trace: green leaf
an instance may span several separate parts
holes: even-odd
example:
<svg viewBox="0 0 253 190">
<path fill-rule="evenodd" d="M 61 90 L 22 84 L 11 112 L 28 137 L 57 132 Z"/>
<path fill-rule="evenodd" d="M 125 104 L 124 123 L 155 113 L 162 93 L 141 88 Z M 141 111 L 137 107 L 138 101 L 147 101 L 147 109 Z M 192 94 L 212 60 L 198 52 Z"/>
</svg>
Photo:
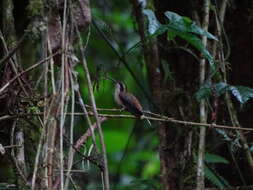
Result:
<svg viewBox="0 0 253 190">
<path fill-rule="evenodd" d="M 148 29 L 148 30 L 151 35 L 155 34 L 155 32 L 159 29 L 161 25 L 159 21 L 157 19 L 153 11 L 149 9 L 145 9 L 144 11 L 143 9 L 143 14 L 147 16 L 149 22 Z"/>
<path fill-rule="evenodd" d="M 195 95 L 196 95 L 196 98 L 198 101 L 202 99 L 206 99 L 208 98 L 213 94 L 211 93 L 215 93 L 215 95 L 219 97 L 220 96 L 225 93 L 225 92 L 229 90 L 230 86 L 230 85 L 227 84 L 222 82 L 220 83 L 215 83 L 217 84 L 213 83 L 212 84 L 209 82 L 207 82 L 203 84 Z"/>
<path fill-rule="evenodd" d="M 208 165 L 206 164 L 204 164 L 204 170 L 205 178 L 206 178 L 212 183 L 218 187 L 220 189 L 222 189 L 226 187 L 230 187 L 229 183 L 220 175 L 212 168 L 210 169 Z M 205 157 L 205 163 L 226 163 L 227 165 L 228 161 L 227 160 L 217 155 L 207 153 Z M 197 160 L 197 157 L 195 153 L 194 155 L 194 159 L 196 163 Z M 218 160 L 219 160 L 219 162 L 215 162 Z"/>
<path fill-rule="evenodd" d="M 201 87 L 200 85 L 200 89 L 195 93 L 195 98 L 196 96 L 197 101 L 201 101 L 200 100 L 209 98 L 211 96 L 212 92 L 211 88 L 210 83 L 207 83 L 203 84 Z"/>
<path fill-rule="evenodd" d="M 229 183 L 221 176 L 214 172 L 205 165 L 204 168 L 205 177 L 211 182 L 215 185 L 220 189 L 224 189 L 226 187 L 230 187 Z"/>
<path fill-rule="evenodd" d="M 252 146 L 249 148 L 250 152 L 253 152 L 253 146 Z"/>
<path fill-rule="evenodd" d="M 209 62 L 212 67 L 212 71 L 215 71 L 213 58 L 211 54 L 209 52 L 203 45 L 201 40 L 196 34 L 198 35 L 205 36 L 210 39 L 217 40 L 217 38 L 210 33 L 204 30 L 200 27 L 195 24 L 190 18 L 181 16 L 176 13 L 168 11 L 167 12 L 166 10 L 165 15 L 170 21 L 170 23 L 166 25 L 170 34 L 169 35 L 170 40 L 175 34 L 185 40 L 193 46 L 203 54 L 203 55 Z M 161 30 L 164 31 L 164 30 L 165 29 Z"/>
<path fill-rule="evenodd" d="M 149 9 L 146 9 L 142 11 L 148 18 L 149 23 L 148 28 L 148 30 L 151 35 L 151 37 L 159 35 L 167 31 L 168 31 L 168 38 L 171 40 L 178 36 L 183 39 L 189 43 L 199 51 L 203 54 L 204 57 L 208 60 L 211 65 L 212 66 L 212 70 L 216 70 L 213 68 L 214 66 L 213 62 L 214 63 L 212 55 L 209 52 L 203 45 L 201 39 L 195 34 L 205 36 L 210 39 L 217 40 L 217 38 L 208 32 L 197 26 L 191 19 L 187 17 L 183 17 L 173 12 L 169 11 L 165 12 L 166 17 L 170 20 L 170 23 L 165 25 L 160 24 L 160 23 L 157 19 L 153 11 Z"/>
<path fill-rule="evenodd" d="M 200 87 L 200 88 L 196 94 L 195 94 L 198 101 L 202 99 L 205 99 L 210 97 L 212 93 L 212 87 L 214 92 L 218 96 L 220 96 L 229 90 L 238 101 L 243 104 L 247 102 L 249 99 L 253 98 L 253 89 L 248 87 L 242 86 L 233 86 L 222 82 L 220 83 L 213 84 L 207 83 L 206 83 Z"/>
<path fill-rule="evenodd" d="M 208 32 L 204 30 L 200 27 L 196 25 L 197 24 L 190 19 L 190 18 L 178 15 L 177 13 L 169 11 L 167 11 L 164 13 L 166 17 L 170 20 L 170 24 L 169 24 L 166 26 L 182 32 L 187 33 L 192 33 L 197 34 L 203 36 L 205 36 L 210 39 L 217 40 L 218 40 L 215 36 Z"/>
<path fill-rule="evenodd" d="M 214 85 L 215 93 L 218 95 L 216 96 L 221 96 L 223 94 L 227 91 L 229 90 L 229 85 L 225 83 L 221 82 Z"/>
<path fill-rule="evenodd" d="M 229 161 L 222 157 L 218 155 L 209 153 L 206 153 L 205 158 L 205 162 L 208 163 L 218 163 L 229 164 Z"/>
<path fill-rule="evenodd" d="M 160 163 L 158 159 L 155 161 L 150 161 L 145 165 L 143 169 L 142 176 L 146 178 L 150 178 L 154 176 L 159 174 L 160 168 Z"/>
<path fill-rule="evenodd" d="M 253 89 L 248 87 L 242 86 L 230 86 L 230 90 L 231 92 L 236 98 L 239 102 L 243 104 L 247 102 L 250 98 L 253 98 Z"/>
<path fill-rule="evenodd" d="M 172 30 L 174 34 L 176 34 L 183 39 L 189 43 L 199 51 L 203 54 L 204 57 L 208 60 L 211 65 L 213 65 L 213 58 L 209 52 L 204 46 L 202 43 L 201 39 L 195 35 L 190 33 L 183 32 L 175 29 L 170 29 Z"/>
</svg>

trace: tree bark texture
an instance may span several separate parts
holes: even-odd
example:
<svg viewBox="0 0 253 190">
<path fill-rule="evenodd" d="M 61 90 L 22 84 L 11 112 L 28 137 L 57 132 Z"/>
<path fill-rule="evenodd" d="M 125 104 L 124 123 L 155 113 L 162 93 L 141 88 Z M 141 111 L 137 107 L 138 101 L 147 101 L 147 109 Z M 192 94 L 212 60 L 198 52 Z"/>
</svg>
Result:
<svg viewBox="0 0 253 190">
<path fill-rule="evenodd" d="M 52 189 L 54 184 L 56 183 L 58 166 L 57 162 L 58 158 L 56 153 L 59 148 L 58 144 L 59 140 L 59 123 L 57 119 L 59 116 L 59 100 L 54 96 L 50 99 L 48 94 L 41 92 L 41 86 L 36 88 L 36 83 L 43 72 L 41 68 L 32 70 L 29 75 L 25 73 L 9 86 L 4 92 L 0 94 L 0 114 L 2 115 L 23 113 L 28 111 L 28 109 L 44 109 L 45 113 L 49 114 L 50 121 L 44 123 L 46 135 L 42 134 L 41 125 L 41 117 L 34 118 L 30 117 L 15 118 L 10 121 L 4 121 L 0 123 L 2 132 L 0 135 L 1 143 L 8 145 L 10 141 L 23 147 L 17 151 L 13 151 L 13 163 L 7 154 L 0 157 L 0 165 L 5 165 L 6 170 L 1 171 L 1 176 L 9 176 L 5 182 L 8 183 L 13 183 L 13 175 L 16 175 L 17 188 L 22 189 L 30 188 L 32 184 L 33 169 L 38 143 L 40 135 L 44 135 L 43 140 L 42 153 L 39 158 L 38 171 L 33 189 Z M 22 1 L 4 0 L 0 2 L 0 38 L 0 60 L 8 55 L 13 49 L 17 47 L 12 56 L 1 63 L 0 70 L 0 85 L 1 87 L 26 68 L 34 64 L 39 60 L 44 59 L 50 52 L 54 53 L 62 50 L 62 21 L 64 0 L 56 1 L 28 0 Z M 73 44 L 78 37 L 73 31 L 74 21 L 79 31 L 83 31 L 87 28 L 91 21 L 91 16 L 89 0 L 79 0 L 68 3 L 68 13 L 66 39 L 68 46 L 66 53 L 69 59 L 73 49 Z M 54 57 L 55 64 L 61 68 L 61 53 Z M 37 102 L 42 99 L 51 101 L 47 101 L 43 108 L 37 106 Z M 68 72 L 66 74 L 65 90 L 67 91 L 69 85 L 67 76 Z M 67 68 L 70 63 L 70 60 L 63 66 Z M 22 39 L 21 44 L 17 44 L 19 39 Z M 46 160 L 42 155 L 49 155 Z M 51 50 L 47 49 L 50 42 Z M 16 126 L 12 125 L 17 122 Z"/>
<path fill-rule="evenodd" d="M 198 62 L 186 53 L 181 50 L 175 49 L 167 50 L 163 47 L 169 47 L 171 43 L 167 41 L 167 35 L 158 36 L 158 45 L 160 59 L 168 64 L 173 74 L 174 82 L 169 81 L 165 83 L 160 93 L 162 94 L 160 107 L 164 114 L 177 117 L 182 117 L 181 113 L 177 111 L 183 103 L 183 112 L 186 116 L 181 119 L 198 120 L 197 115 L 198 111 L 196 108 L 197 103 L 194 97 L 194 92 L 198 91 Z M 253 9 L 246 11 L 247 7 L 252 7 L 252 1 L 244 1 L 242 2 L 232 2 L 225 13 L 226 18 L 224 24 L 226 38 L 228 38 L 229 44 L 226 48 L 226 52 L 230 53 L 227 60 L 231 69 L 228 71 L 229 77 L 228 83 L 235 85 L 244 85 L 252 88 L 253 80 L 251 72 L 253 68 L 251 62 L 253 54 L 251 53 L 253 36 L 252 32 L 252 24 L 253 20 L 251 16 Z M 184 133 L 180 129 L 176 129 L 166 127 L 159 135 L 164 137 L 160 139 L 160 143 L 165 147 L 171 147 L 170 153 L 163 157 L 166 159 L 161 159 L 161 166 L 165 165 L 170 173 L 165 180 L 168 180 L 167 184 L 167 189 L 177 189 L 182 188 L 182 184 L 179 184 L 180 172 L 185 171 L 184 164 L 179 164 L 178 158 L 185 153 L 184 146 L 180 146 L 188 141 L 188 138 L 191 131 L 184 130 Z M 160 22 L 164 24 L 166 19 L 164 15 L 164 11 L 173 11 L 180 15 L 187 16 L 193 19 L 197 18 L 193 15 L 197 12 L 199 16 L 203 15 L 203 10 L 201 7 L 203 1 L 190 2 L 185 0 L 171 1 L 158 1 L 154 0 L 155 5 L 156 15 Z M 238 113 L 239 119 L 242 126 L 249 126 L 252 121 L 251 115 L 253 108 L 249 102 L 246 109 Z M 219 104 L 218 121 L 221 119 L 229 120 L 228 112 Z M 245 177 L 249 180 L 252 176 L 252 167 L 249 161 L 247 164 L 246 156 L 244 156 L 245 161 L 245 170 L 249 171 Z M 214 15 L 212 11 L 211 14 L 210 32 L 215 34 Z M 194 159 L 187 154 L 182 163 L 187 164 L 188 159 Z M 245 135 L 246 142 L 253 138 L 251 134 Z M 229 179 L 233 179 L 229 172 L 224 175 Z M 213 137 L 211 133 L 207 130 L 207 138 Z M 196 17 L 200 19 L 194 21 L 201 23 L 202 17 Z M 241 151 L 242 155 L 248 154 L 247 151 Z M 219 2 L 216 6 L 219 8 L 223 5 Z M 184 44 L 179 39 L 178 42 L 179 45 Z M 174 165 L 171 164 L 171 160 L 176 161 Z M 217 151 L 223 155 L 222 149 Z M 176 101 L 179 105 L 174 105 Z M 237 110 L 240 105 L 236 105 Z M 246 166 L 249 164 L 250 168 Z M 169 181 L 174 178 L 175 180 Z M 210 3 L 216 3 L 212 1 Z M 176 135 L 180 133 L 178 137 Z"/>
</svg>

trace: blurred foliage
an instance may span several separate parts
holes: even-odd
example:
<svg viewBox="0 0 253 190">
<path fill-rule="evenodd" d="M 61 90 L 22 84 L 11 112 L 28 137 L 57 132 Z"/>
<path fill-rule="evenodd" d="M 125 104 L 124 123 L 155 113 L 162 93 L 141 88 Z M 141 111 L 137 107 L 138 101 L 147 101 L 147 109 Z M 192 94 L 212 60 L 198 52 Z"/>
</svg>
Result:
<svg viewBox="0 0 253 190">
<path fill-rule="evenodd" d="M 144 90 L 148 92 L 147 75 L 147 69 L 144 63 L 141 47 L 140 38 L 137 33 L 135 20 L 132 15 L 132 9 L 131 4 L 127 1 L 116 0 L 112 1 L 99 0 L 91 2 L 92 16 L 98 27 L 94 27 L 93 23 L 82 35 L 83 44 L 87 44 L 85 54 L 93 83 L 95 97 L 98 108 L 120 108 L 115 103 L 113 98 L 114 86 L 111 81 L 105 80 L 102 76 L 107 75 L 113 78 L 124 81 L 128 87 L 128 91 L 132 92 L 141 102 L 145 110 L 149 110 L 152 107 L 145 94 L 137 84 L 136 80 L 121 61 L 122 57 L 138 79 L 137 80 L 144 86 Z M 158 147 L 159 141 L 156 133 L 155 126 L 149 127 L 145 120 L 140 120 L 117 118 L 113 118 L 102 123 L 102 127 L 106 144 L 110 179 L 113 189 L 121 190 L 132 189 L 145 190 L 160 189 L 160 168 Z M 168 11 L 164 13 L 166 20 L 165 24 L 161 24 L 157 19 L 152 9 L 144 9 L 145 21 L 147 25 L 146 34 L 150 38 L 166 33 L 166 37 L 174 46 L 178 48 L 177 39 L 183 40 L 185 49 L 189 50 L 195 58 L 200 59 L 194 52 L 203 55 L 209 62 L 213 72 L 218 72 L 214 65 L 214 59 L 207 49 L 202 45 L 201 36 L 205 36 L 212 40 L 218 40 L 215 36 L 204 30 L 188 17 L 182 16 L 176 13 Z M 197 100 L 215 98 L 223 95 L 227 92 L 231 93 L 239 103 L 244 104 L 253 97 L 253 89 L 243 86 L 233 86 L 223 82 L 211 83 L 212 75 L 209 81 L 202 85 L 196 95 Z M 101 189 L 101 180 L 100 171 L 96 165 L 77 155 L 75 159 L 75 167 L 84 171 L 83 174 L 77 174 L 75 182 L 84 184 L 75 184 L 88 190 Z M 206 154 L 205 163 L 205 177 L 215 186 L 219 188 L 230 187 L 230 183 L 222 175 L 218 168 L 221 165 L 226 166 L 232 163 L 227 158 L 211 152 Z M 218 134 L 213 145 L 211 140 L 207 142 L 207 149 L 213 149 L 221 143 L 229 143 L 231 151 L 237 150 L 233 147 L 242 147 L 239 136 L 231 136 L 228 131 L 219 129 L 215 130 Z M 77 64 L 75 68 L 78 74 L 78 78 L 83 98 L 85 104 L 90 104 L 88 93 L 86 78 L 81 64 Z M 29 17 L 36 17 L 40 16 L 43 3 L 41 0 L 32 0 L 27 7 Z M 76 140 L 88 129 L 84 117 L 80 117 L 75 120 L 75 125 L 74 138 Z M 100 156 L 94 150 L 90 139 L 80 150 L 85 155 L 96 158 L 95 160 L 99 160 Z M 195 168 L 190 165 L 194 163 L 190 160 L 188 165 L 184 174 L 184 180 L 191 184 L 195 183 L 195 179 L 192 180 L 195 174 Z M 162 69 L 164 73 L 163 84 L 173 79 L 173 72 L 166 61 L 162 60 Z M 0 189 L 13 189 L 13 185 L 0 183 Z M 39 34 L 45 29 L 43 25 L 38 25 L 39 30 Z M 33 107 L 26 112 L 35 112 Z M 82 111 L 78 105 L 75 111 Z M 250 151 L 253 151 L 253 147 L 251 143 Z M 107 111 L 101 111 L 101 113 L 110 113 Z M 28 54 L 30 54 L 31 48 L 29 48 Z M 95 140 L 99 141 L 98 136 Z M 146 7 L 152 7 L 151 4 Z M 101 31 L 104 35 L 102 38 Z"/>
<path fill-rule="evenodd" d="M 214 154 L 206 153 L 205 158 L 205 164 L 204 168 L 205 176 L 208 180 L 220 189 L 222 189 L 226 187 L 231 187 L 226 179 L 223 178 L 222 175 L 217 172 L 215 168 L 216 168 L 218 164 L 229 164 L 229 161 L 219 155 Z"/>
<path fill-rule="evenodd" d="M 108 120 L 102 124 L 107 151 L 109 170 L 111 178 L 112 188 L 114 185 L 118 189 L 159 189 L 159 179 L 158 177 L 160 170 L 158 151 L 158 139 L 155 133 L 154 129 L 148 128 L 148 124 L 144 121 L 139 121 L 131 119 L 114 118 Z M 120 62 L 117 56 L 100 35 L 94 26 L 90 26 L 90 38 L 87 40 L 87 33 L 83 34 L 83 44 L 88 40 L 88 45 L 86 51 L 86 56 L 94 86 L 94 92 L 96 99 L 97 106 L 100 108 L 119 108 L 114 101 L 114 84 L 110 81 L 103 79 L 102 76 L 109 75 L 113 78 L 124 81 L 127 85 L 127 89 L 134 94 L 140 99 L 145 110 L 149 109 L 149 105 L 144 94 L 138 87 L 129 73 Z M 105 34 L 107 39 L 119 54 L 125 56 L 127 63 L 135 73 L 143 85 L 147 90 L 147 85 L 145 81 L 146 73 L 146 69 L 141 56 L 139 47 L 133 49 L 126 55 L 127 50 L 140 41 L 135 31 L 134 21 L 131 15 L 131 9 L 130 4 L 119 1 L 104 5 L 102 1 L 92 3 L 92 15 L 100 30 Z M 76 70 L 79 75 L 79 82 L 85 103 L 89 104 L 88 95 L 86 79 L 81 65 L 77 65 Z M 85 131 L 82 118 L 76 125 L 76 131 L 77 137 Z M 95 178 L 90 181 L 88 189 L 98 189 L 97 184 L 99 179 Z M 91 141 L 81 150 L 88 154 Z M 93 167 L 90 167 L 89 170 L 97 170 Z M 85 168 L 87 168 L 87 163 L 85 162 Z M 127 112 L 122 113 L 127 114 Z"/>
<path fill-rule="evenodd" d="M 210 168 L 209 167 L 205 165 L 204 168 L 205 176 L 209 181 L 220 189 L 223 189 L 227 187 L 231 187 L 227 181 L 219 174 L 214 170 L 216 169 Z"/>
<path fill-rule="evenodd" d="M 196 94 L 197 101 L 198 100 L 210 98 L 212 95 L 216 95 L 218 97 L 222 95 L 226 92 L 230 92 L 237 100 L 238 101 L 242 104 L 246 103 L 249 99 L 253 98 L 253 89 L 248 87 L 242 86 L 234 86 L 222 82 L 214 84 L 216 83 L 210 84 L 212 83 L 206 83 L 200 87 L 199 91 Z"/>
<path fill-rule="evenodd" d="M 114 86 L 111 81 L 104 80 L 103 75 L 108 75 L 113 78 L 124 81 L 127 86 L 129 91 L 136 95 L 140 100 L 145 110 L 150 109 L 150 104 L 142 90 L 138 86 L 126 66 L 119 60 L 123 57 L 140 82 L 148 92 L 148 87 L 146 77 L 147 73 L 142 56 L 140 40 L 136 32 L 135 20 L 131 17 L 131 8 L 128 3 L 120 1 L 109 2 L 101 1 L 92 3 L 92 16 L 97 26 L 91 25 L 88 32 L 82 35 L 84 44 L 88 42 L 86 53 L 87 60 L 94 84 L 96 103 L 99 108 L 119 108 L 114 102 L 113 94 L 114 92 Z M 158 148 L 158 139 L 153 128 L 146 128 L 147 122 L 130 119 L 120 119 L 114 118 L 107 121 L 102 124 L 107 151 L 109 170 L 113 189 L 125 190 L 126 189 L 160 189 L 159 180 L 160 168 Z M 210 33 L 204 30 L 188 17 L 181 16 L 173 12 L 167 11 L 164 14 L 167 19 L 167 24 L 161 24 L 157 19 L 153 11 L 146 8 L 143 12 L 147 19 L 147 31 L 145 31 L 149 38 L 155 37 L 166 32 L 167 38 L 177 46 L 176 39 L 179 38 L 183 39 L 186 44 L 184 48 L 191 52 L 195 58 L 200 59 L 194 52 L 195 50 L 210 62 L 211 74 L 217 73 L 212 56 L 202 43 L 201 36 L 205 36 L 213 41 L 218 39 Z M 240 86 L 234 86 L 220 82 L 221 83 L 212 83 L 208 82 L 201 86 L 196 95 L 197 100 L 207 99 L 213 96 L 219 97 L 226 92 L 233 94 L 238 101 L 243 104 L 253 97 L 251 88 Z M 218 166 L 231 164 L 228 160 L 219 155 L 207 152 L 205 160 L 205 177 L 211 184 L 219 188 L 231 187 L 228 181 L 221 175 L 220 171 L 216 171 Z M 79 74 L 79 80 L 84 101 L 89 104 L 89 100 L 85 99 L 88 95 L 85 76 L 80 65 L 75 66 Z M 237 139 L 231 139 L 224 130 L 217 130 L 224 141 L 229 142 L 234 146 L 239 146 Z M 174 80 L 168 64 L 162 63 L 165 74 L 164 83 L 168 80 Z M 99 189 L 98 185 L 99 175 L 89 181 L 89 187 L 86 189 Z M 191 179 L 194 172 L 194 167 L 189 167 L 186 174 L 185 179 Z M 80 120 L 77 131 L 82 131 L 83 121 Z M 86 144 L 86 148 L 82 150 L 88 153 L 91 142 Z M 96 169 L 93 167 L 85 167 L 94 172 Z M 189 180 L 189 184 L 195 183 Z M 102 38 L 101 31 L 104 35 Z"/>
<path fill-rule="evenodd" d="M 217 168 L 218 168 L 220 164 L 229 164 L 229 161 L 227 160 L 223 157 L 219 155 L 210 153 L 207 152 L 205 155 L 204 166 L 205 178 L 212 183 L 212 184 L 220 189 L 225 189 L 223 188 L 231 187 L 226 179 L 223 178 L 221 173 L 217 172 L 216 169 Z M 195 162 L 197 162 L 197 157 L 195 154 L 194 157 Z"/>
</svg>

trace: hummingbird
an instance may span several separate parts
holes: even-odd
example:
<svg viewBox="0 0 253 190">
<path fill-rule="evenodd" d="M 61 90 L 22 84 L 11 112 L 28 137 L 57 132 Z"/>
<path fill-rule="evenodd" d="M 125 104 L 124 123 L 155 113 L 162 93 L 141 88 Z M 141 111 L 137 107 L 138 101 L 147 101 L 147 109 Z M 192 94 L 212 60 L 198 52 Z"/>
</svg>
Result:
<svg viewBox="0 0 253 190">
<path fill-rule="evenodd" d="M 135 116 L 141 119 L 145 118 L 144 117 L 144 114 L 142 106 L 137 98 L 132 94 L 128 92 L 127 93 L 127 88 L 125 84 L 121 81 L 117 81 L 111 78 L 107 78 L 109 79 L 115 83 L 115 87 L 114 96 L 115 101 L 118 105 L 122 106 L 122 108 L 131 113 Z M 150 121 L 146 118 L 144 119 L 147 119 L 148 123 L 151 125 Z"/>
<path fill-rule="evenodd" d="M 137 117 L 140 117 L 140 119 L 143 115 L 143 109 L 137 98 L 132 94 L 128 92 L 127 91 L 126 85 L 123 82 L 119 81 L 115 81 L 115 87 L 114 98 L 117 103 L 118 104 L 123 107 L 123 108 Z"/>
</svg>

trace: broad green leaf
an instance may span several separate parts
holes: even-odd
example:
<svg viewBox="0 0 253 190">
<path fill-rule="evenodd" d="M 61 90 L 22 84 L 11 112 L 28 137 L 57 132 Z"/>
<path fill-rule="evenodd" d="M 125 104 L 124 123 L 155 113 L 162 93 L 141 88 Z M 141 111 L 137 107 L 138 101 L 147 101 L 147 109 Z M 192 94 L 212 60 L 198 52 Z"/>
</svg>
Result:
<svg viewBox="0 0 253 190">
<path fill-rule="evenodd" d="M 167 11 L 166 10 L 165 15 L 170 21 L 171 22 L 165 26 L 168 28 L 169 35 L 169 39 L 174 38 L 175 34 L 185 40 L 193 46 L 202 53 L 204 57 L 208 60 L 212 68 L 211 68 L 213 72 L 215 71 L 213 58 L 211 54 L 209 52 L 203 45 L 201 39 L 197 36 L 194 34 L 205 36 L 210 39 L 217 40 L 217 38 L 210 33 L 204 30 L 195 24 L 191 19 L 187 17 L 183 17 L 173 12 Z M 161 30 L 164 31 L 165 29 Z"/>
<path fill-rule="evenodd" d="M 173 32 L 175 31 L 168 28 L 168 40 L 174 40 L 177 35 L 177 33 L 175 32 Z"/>
<path fill-rule="evenodd" d="M 215 185 L 221 189 L 225 188 L 226 187 L 230 187 L 229 183 L 220 175 L 213 169 L 210 169 L 208 165 L 206 164 L 204 164 L 204 170 L 205 178 L 206 178 Z M 207 155 L 205 159 L 205 162 L 208 163 L 206 160 L 206 159 L 210 158 L 207 152 Z M 194 155 L 194 158 L 195 162 L 197 161 L 197 157 L 195 153 Z M 215 162 L 211 162 L 214 163 L 215 165 Z M 212 159 L 215 160 L 215 159 L 216 158 Z M 219 160 L 219 159 L 220 158 L 216 159 Z M 220 160 L 222 160 L 221 158 Z"/>
<path fill-rule="evenodd" d="M 215 93 L 218 95 L 216 96 L 221 96 L 223 94 L 227 91 L 229 90 L 229 85 L 225 83 L 221 82 L 219 83 L 218 83 L 214 85 L 215 91 Z"/>
<path fill-rule="evenodd" d="M 218 172 L 214 172 L 214 170 L 209 169 L 205 164 L 204 169 L 205 177 L 211 182 L 215 185 L 220 189 L 224 189 L 226 187 L 230 187 L 229 183 L 221 176 L 216 173 Z"/>
<path fill-rule="evenodd" d="M 202 99 L 209 98 L 212 94 L 212 93 L 216 93 L 217 96 L 220 96 L 229 90 L 238 101 L 243 104 L 247 102 L 249 99 L 253 98 L 253 88 L 251 88 L 243 86 L 233 86 L 222 82 L 214 84 L 206 83 L 200 87 L 200 88 L 196 94 L 196 98 L 198 101 Z M 213 92 L 212 91 L 213 89 Z"/>
<path fill-rule="evenodd" d="M 144 13 L 147 17 L 149 22 L 148 28 L 149 34 L 153 35 L 160 27 L 161 25 L 159 21 L 157 19 L 153 11 L 149 9 L 145 9 L 144 11 L 143 9 L 143 15 Z"/>
<path fill-rule="evenodd" d="M 250 98 L 253 98 L 253 89 L 248 87 L 242 86 L 230 86 L 230 90 L 231 92 L 236 98 L 239 102 L 243 104 L 247 102 Z"/>
<path fill-rule="evenodd" d="M 208 32 L 204 30 L 200 27 L 196 25 L 196 23 L 191 20 L 191 19 L 187 17 L 181 16 L 174 12 L 167 11 L 164 13 L 166 17 L 170 20 L 170 24 L 167 25 L 167 27 L 170 27 L 176 30 L 178 30 L 182 32 L 188 33 L 192 33 L 197 34 L 203 36 L 205 36 L 210 39 L 217 40 L 217 39 L 215 36 Z"/>
<path fill-rule="evenodd" d="M 189 43 L 199 51 L 203 54 L 204 57 L 208 60 L 211 65 L 213 65 L 213 58 L 206 48 L 203 45 L 201 40 L 200 39 L 200 38 L 193 34 L 179 31 L 175 30 L 177 29 L 172 29 L 175 34 L 176 34 L 183 39 Z"/>
<path fill-rule="evenodd" d="M 218 155 L 209 153 L 206 153 L 205 158 L 205 162 L 208 163 L 218 163 L 229 164 L 229 161 L 222 157 Z"/>
<path fill-rule="evenodd" d="M 239 102 L 243 103 L 242 97 L 241 94 L 237 88 L 233 86 L 230 86 L 230 90 L 232 94 L 236 97 Z"/>
<path fill-rule="evenodd" d="M 214 84 L 216 83 L 210 84 L 212 83 L 208 82 L 206 83 L 200 87 L 200 88 L 196 94 L 196 98 L 198 101 L 202 99 L 206 99 L 210 97 L 213 94 L 217 95 L 215 96 L 220 96 L 226 92 L 227 91 L 228 91 L 230 86 L 228 84 L 221 82 L 222 83 L 218 83 Z"/>
<path fill-rule="evenodd" d="M 197 26 L 191 19 L 187 17 L 183 17 L 173 12 L 169 11 L 165 12 L 166 17 L 170 20 L 170 23 L 165 25 L 160 24 L 160 23 L 157 19 L 153 11 L 149 9 L 145 9 L 143 12 L 148 18 L 149 23 L 148 28 L 149 33 L 153 36 L 156 36 L 168 31 L 168 38 L 171 40 L 178 36 L 183 39 L 189 43 L 199 51 L 203 54 L 204 57 L 208 60 L 212 67 L 213 67 L 214 64 L 213 57 L 203 45 L 201 40 L 196 34 L 200 35 L 205 36 L 211 39 L 217 40 L 216 37 L 204 30 Z M 214 69 L 212 68 L 212 70 L 216 70 Z"/>
<path fill-rule="evenodd" d="M 203 99 L 206 99 L 210 97 L 212 92 L 210 85 L 210 83 L 207 83 L 203 84 L 200 88 L 195 94 L 196 99 L 199 101 Z"/>
</svg>

